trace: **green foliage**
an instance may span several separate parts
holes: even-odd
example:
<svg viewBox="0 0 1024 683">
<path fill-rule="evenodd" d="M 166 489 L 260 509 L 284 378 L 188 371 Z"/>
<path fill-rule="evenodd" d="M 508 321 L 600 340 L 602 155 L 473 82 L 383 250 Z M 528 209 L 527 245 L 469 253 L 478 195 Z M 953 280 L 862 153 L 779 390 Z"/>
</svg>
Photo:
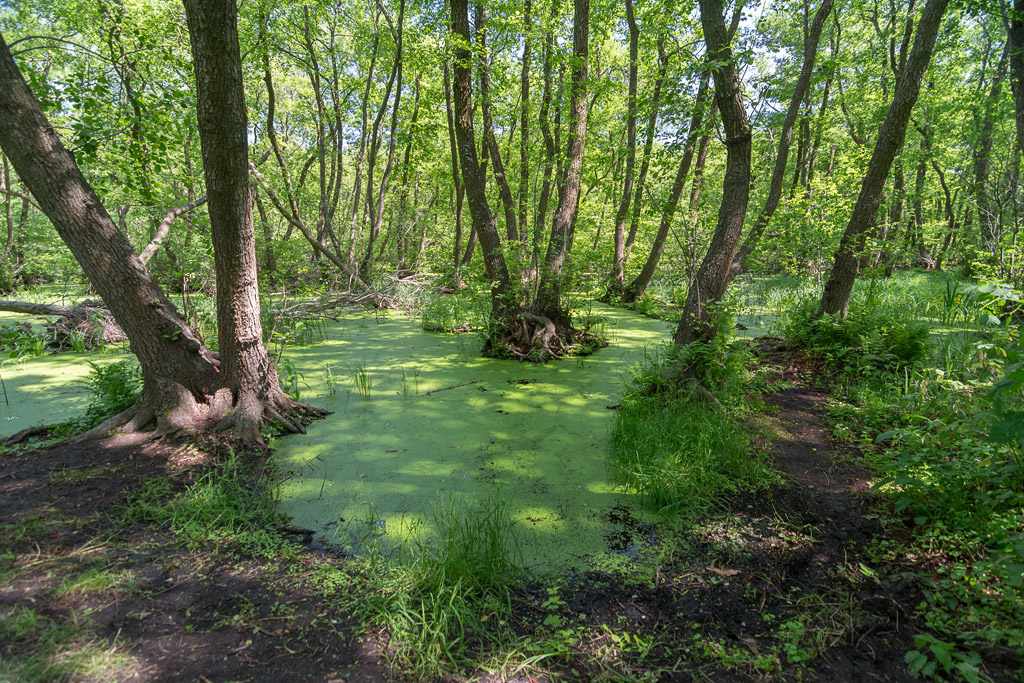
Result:
<svg viewBox="0 0 1024 683">
<path fill-rule="evenodd" d="M 466 289 L 452 294 L 441 294 L 431 300 L 422 311 L 422 327 L 425 331 L 436 332 L 468 332 L 474 330 L 481 330 L 486 327 L 489 312 L 488 303 L 485 298 Z"/>
<path fill-rule="evenodd" d="M 90 363 L 91 371 L 83 383 L 90 393 L 90 400 L 85 412 L 84 421 L 92 426 L 132 406 L 142 389 L 142 372 L 134 361 L 125 360 L 105 365 Z"/>
<path fill-rule="evenodd" d="M 272 530 L 277 520 L 274 510 L 275 502 L 271 492 L 260 486 L 260 482 L 246 476 L 240 455 L 233 452 L 207 468 L 182 492 L 167 478 L 147 479 L 139 489 L 129 494 L 122 509 L 123 518 L 128 522 L 146 522 L 168 527 L 187 547 L 194 550 L 216 544 L 236 546 L 254 554 L 270 557 L 280 557 L 288 545 Z"/>
<path fill-rule="evenodd" d="M 786 337 L 799 342 L 810 352 L 822 358 L 828 365 L 841 372 L 850 374 L 871 375 L 893 372 L 902 367 L 915 367 L 926 358 L 929 333 L 928 325 L 895 314 L 884 306 L 852 305 L 847 318 L 836 315 L 817 315 L 818 298 L 809 296 L 784 318 L 783 330 Z"/>
<path fill-rule="evenodd" d="M 643 365 L 635 370 L 611 430 L 609 462 L 613 480 L 641 496 L 645 504 L 657 510 L 669 509 L 695 513 L 704 510 L 717 498 L 740 490 L 755 488 L 774 480 L 766 460 L 750 443 L 749 431 L 724 407 L 712 404 L 690 383 L 681 384 L 665 379 L 667 369 L 692 360 L 705 369 L 704 382 L 720 390 L 724 405 L 738 405 L 739 397 L 735 392 L 742 384 L 743 353 L 725 343 L 691 345 L 680 351 L 671 346 L 664 359 L 649 357 Z"/>
<path fill-rule="evenodd" d="M 140 368 L 135 361 L 126 360 L 108 364 L 89 363 L 92 369 L 87 377 L 79 383 L 90 393 L 89 402 L 83 414 L 53 428 L 52 435 L 58 438 L 66 438 L 86 431 L 130 407 L 141 393 L 143 382 Z"/>
<path fill-rule="evenodd" d="M 452 499 L 435 507 L 434 522 L 437 533 L 424 542 L 413 542 L 389 557 L 372 551 L 370 559 L 381 588 L 380 598 L 369 607 L 400 645 L 395 656 L 405 671 L 418 678 L 434 680 L 453 666 L 472 664 L 474 654 L 508 638 L 511 619 L 512 592 L 522 581 L 522 561 L 515 535 L 515 525 L 505 505 L 497 499 L 462 508 Z"/>
<path fill-rule="evenodd" d="M 10 358 L 19 358 L 27 356 L 39 356 L 46 352 L 45 338 L 34 331 L 31 323 L 24 323 L 0 325 L 0 352 Z"/>
</svg>

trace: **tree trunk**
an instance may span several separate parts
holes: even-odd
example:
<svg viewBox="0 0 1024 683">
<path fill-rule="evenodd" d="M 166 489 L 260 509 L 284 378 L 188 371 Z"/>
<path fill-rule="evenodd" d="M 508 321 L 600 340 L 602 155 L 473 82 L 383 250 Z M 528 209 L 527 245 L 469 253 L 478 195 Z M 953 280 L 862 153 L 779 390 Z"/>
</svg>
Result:
<svg viewBox="0 0 1024 683">
<path fill-rule="evenodd" d="M 723 194 L 714 236 L 696 276 L 690 285 L 680 321 L 674 335 L 674 344 L 683 346 L 695 341 L 711 342 L 717 333 L 711 308 L 724 295 L 730 265 L 738 244 L 749 199 L 752 142 L 751 131 L 744 106 L 739 74 L 723 17 L 722 0 L 700 0 L 701 23 L 707 45 L 708 60 L 712 60 L 717 105 L 726 135 L 727 162 L 723 186 Z M 682 368 L 682 372 L 690 372 L 694 368 Z"/>
<path fill-rule="evenodd" d="M 143 393 L 136 405 L 118 421 L 140 429 L 156 419 L 160 430 L 168 431 L 195 426 L 200 404 L 209 398 L 218 383 L 218 360 L 185 323 L 134 252 L 126 236 L 120 232 L 46 118 L 21 75 L 4 40 L 0 40 L 0 144 L 22 180 L 85 271 L 87 277 L 122 326 L 140 363 L 144 380 Z"/>
<path fill-rule="evenodd" d="M 463 204 L 465 192 L 459 171 L 459 162 L 452 102 L 449 61 L 445 59 L 443 67 L 443 85 L 445 92 L 446 115 L 448 127 L 452 172 L 455 189 L 455 233 L 453 249 L 453 263 L 456 282 L 459 280 L 459 273 L 462 263 Z"/>
<path fill-rule="evenodd" d="M 262 443 L 260 426 L 278 421 L 293 431 L 305 431 L 286 417 L 296 406 L 279 385 L 277 372 L 263 347 L 252 204 L 248 167 L 247 123 L 237 25 L 237 9 L 233 0 L 185 0 L 197 87 L 197 116 L 207 190 L 217 284 L 217 316 L 221 366 L 217 391 L 211 401 L 207 418 L 216 422 L 216 429 L 232 429 L 234 438 L 246 443 Z"/>
<path fill-rule="evenodd" d="M 632 206 L 632 214 L 630 228 L 624 242 L 624 250 L 627 255 L 632 247 L 639 229 L 643 194 L 649 169 L 660 105 L 662 88 L 667 70 L 669 57 L 665 50 L 665 35 L 658 40 L 659 68 L 651 99 L 651 110 L 646 130 L 645 146 L 637 179 Z"/>
<path fill-rule="evenodd" d="M 665 206 L 662 212 L 659 228 L 652 245 L 650 253 L 642 269 L 630 284 L 622 291 L 622 301 L 628 303 L 635 302 L 642 296 L 653 277 L 663 252 L 681 194 L 684 189 L 702 129 L 703 119 L 708 103 L 710 73 L 705 71 L 700 74 L 700 83 L 694 104 L 694 109 L 691 119 L 683 155 L 679 165 Z"/>
<path fill-rule="evenodd" d="M 553 71 L 555 23 L 559 12 L 559 0 L 552 0 L 548 28 L 545 40 L 543 72 L 544 86 L 539 116 L 539 122 L 544 142 L 545 156 L 542 185 L 540 191 L 534 229 L 534 243 L 538 244 L 545 224 L 551 188 L 551 177 L 554 169 L 557 147 L 551 131 L 549 116 L 553 92 Z"/>
<path fill-rule="evenodd" d="M 573 49 L 571 82 L 570 87 L 570 133 L 566 152 L 567 166 L 564 183 L 559 194 L 559 203 L 554 213 L 551 234 L 534 308 L 535 312 L 553 321 L 557 327 L 569 325 L 569 315 L 561 301 L 563 269 L 571 243 L 573 218 L 577 209 L 582 177 L 582 168 L 588 117 L 587 75 L 588 69 L 590 0 L 574 0 Z"/>
<path fill-rule="evenodd" d="M 636 102 L 637 96 L 639 28 L 636 23 L 632 0 L 626 0 L 626 17 L 629 29 L 629 65 L 627 107 L 627 120 L 626 133 L 627 137 L 625 169 L 622 195 L 616 215 L 615 222 L 613 263 L 612 272 L 606 297 L 610 300 L 621 294 L 624 284 L 625 246 L 625 225 L 633 195 L 635 158 L 636 154 Z"/>
<path fill-rule="evenodd" d="M 468 17 L 468 0 L 450 0 L 451 29 L 456 41 L 453 86 L 454 120 L 463 181 L 465 186 L 474 229 L 483 249 L 486 273 L 491 280 L 492 314 L 499 327 L 507 322 L 511 317 L 514 304 L 511 300 L 511 282 L 495 221 L 486 196 L 482 173 L 478 159 L 473 125 L 471 40 Z"/>
<path fill-rule="evenodd" d="M 837 314 L 845 317 L 858 269 L 857 247 L 876 218 L 883 189 L 893 161 L 903 143 L 908 123 L 919 93 L 922 79 L 931 57 L 937 35 L 949 0 L 929 0 L 922 13 L 912 49 L 898 83 L 891 105 L 879 130 L 874 150 L 854 209 L 835 256 L 833 267 L 823 293 L 818 314 Z"/>
<path fill-rule="evenodd" d="M 518 221 L 515 211 L 515 203 L 511 193 L 504 164 L 494 131 L 491 101 L 489 68 L 486 41 L 486 14 L 483 2 L 478 1 L 475 6 L 475 19 L 479 57 L 478 67 L 479 71 L 481 110 L 482 114 L 484 143 L 488 149 L 494 176 L 498 186 L 499 194 L 504 211 L 507 236 L 510 242 L 518 239 Z"/>
<path fill-rule="evenodd" d="M 1015 123 L 1017 150 L 1017 155 L 1024 154 L 1024 0 L 1015 0 L 1012 17 L 1005 19 L 1007 28 L 1011 79 L 1011 89 L 1013 96 L 1015 108 Z"/>
<path fill-rule="evenodd" d="M 527 216 L 529 203 L 529 167 L 530 163 L 529 148 L 530 104 L 530 69 L 532 57 L 532 7 L 531 0 L 524 0 L 523 11 L 523 17 L 524 25 L 523 29 L 524 41 L 521 76 L 520 149 L 520 178 L 518 194 L 518 207 L 519 237 L 525 244 L 528 236 Z"/>
</svg>

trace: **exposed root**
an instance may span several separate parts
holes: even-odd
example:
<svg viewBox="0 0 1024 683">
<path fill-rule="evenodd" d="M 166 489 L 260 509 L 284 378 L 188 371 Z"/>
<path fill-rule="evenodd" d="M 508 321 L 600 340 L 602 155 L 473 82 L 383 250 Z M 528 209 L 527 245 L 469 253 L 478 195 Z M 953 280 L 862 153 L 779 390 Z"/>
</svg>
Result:
<svg viewBox="0 0 1024 683">
<path fill-rule="evenodd" d="M 547 316 L 529 312 L 520 312 L 509 322 L 505 333 L 496 339 L 490 341 L 484 352 L 488 356 L 502 358 L 512 358 L 520 360 L 540 363 L 570 355 L 586 355 L 607 345 L 604 340 L 587 330 L 579 330 L 572 327 L 568 319 L 556 321 Z"/>
</svg>

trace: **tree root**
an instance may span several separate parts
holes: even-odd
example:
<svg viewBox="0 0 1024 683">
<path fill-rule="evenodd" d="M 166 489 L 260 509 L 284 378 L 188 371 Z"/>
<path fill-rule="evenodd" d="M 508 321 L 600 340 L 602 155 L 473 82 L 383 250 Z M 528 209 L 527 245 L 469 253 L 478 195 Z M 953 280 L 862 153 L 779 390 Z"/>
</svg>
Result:
<svg viewBox="0 0 1024 683">
<path fill-rule="evenodd" d="M 509 322 L 506 332 L 496 339 L 491 341 L 485 351 L 485 355 L 540 363 L 570 355 L 585 355 L 607 345 L 605 341 L 588 331 L 575 329 L 566 321 L 558 322 L 546 316 L 530 312 L 521 312 Z"/>
</svg>

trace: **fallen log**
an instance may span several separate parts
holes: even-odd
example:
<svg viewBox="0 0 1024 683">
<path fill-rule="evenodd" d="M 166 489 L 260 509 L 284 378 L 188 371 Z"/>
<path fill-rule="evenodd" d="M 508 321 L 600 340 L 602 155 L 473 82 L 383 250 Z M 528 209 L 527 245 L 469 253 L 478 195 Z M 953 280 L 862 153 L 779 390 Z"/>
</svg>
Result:
<svg viewBox="0 0 1024 683">
<path fill-rule="evenodd" d="M 93 348 L 108 344 L 113 344 L 125 341 L 127 337 L 114 318 L 101 302 L 87 299 L 77 306 L 33 303 L 18 301 L 0 300 L 0 311 L 12 312 L 40 316 L 57 316 L 58 319 L 45 325 L 48 331 L 47 338 L 47 347 L 53 350 L 75 348 L 74 335 L 83 340 L 85 348 Z"/>
</svg>

